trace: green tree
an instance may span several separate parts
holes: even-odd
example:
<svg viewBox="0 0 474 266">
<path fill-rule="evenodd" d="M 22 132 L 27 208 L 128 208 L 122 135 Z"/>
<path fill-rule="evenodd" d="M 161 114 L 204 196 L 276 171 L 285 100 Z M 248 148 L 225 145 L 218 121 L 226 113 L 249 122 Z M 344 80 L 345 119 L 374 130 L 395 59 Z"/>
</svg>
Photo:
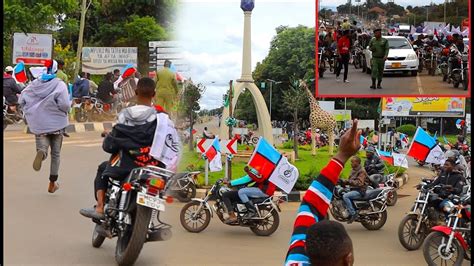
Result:
<svg viewBox="0 0 474 266">
<path fill-rule="evenodd" d="M 287 111 L 292 115 L 293 119 L 293 129 L 294 135 L 293 142 L 294 140 L 293 149 L 295 153 L 295 158 L 298 159 L 298 141 L 296 135 L 298 131 L 298 116 L 305 108 L 307 106 L 308 100 L 305 89 L 304 88 L 299 81 L 292 78 L 290 82 L 289 89 L 283 92 L 283 101 L 286 107 L 286 111 Z"/>
<path fill-rule="evenodd" d="M 245 92 L 240 95 L 235 108 L 235 117 L 241 120 L 245 120 L 249 123 L 257 123 L 257 118 L 255 106 L 253 100 L 252 95 L 249 90 L 246 90 Z"/>
<path fill-rule="evenodd" d="M 193 126 L 197 117 L 197 113 L 200 109 L 199 101 L 201 98 L 205 90 L 205 86 L 200 83 L 198 84 L 190 83 L 186 85 L 182 101 L 180 101 L 179 106 L 180 115 L 189 119 L 190 127 L 190 137 L 192 134 Z M 193 141 L 191 136 L 191 141 L 189 141 L 189 150 L 192 151 L 193 149 Z"/>
</svg>

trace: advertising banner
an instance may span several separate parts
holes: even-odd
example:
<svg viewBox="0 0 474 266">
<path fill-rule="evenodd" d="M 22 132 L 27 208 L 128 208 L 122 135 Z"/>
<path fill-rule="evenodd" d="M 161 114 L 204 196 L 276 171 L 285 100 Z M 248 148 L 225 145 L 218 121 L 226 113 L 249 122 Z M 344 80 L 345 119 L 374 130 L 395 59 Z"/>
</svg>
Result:
<svg viewBox="0 0 474 266">
<path fill-rule="evenodd" d="M 382 116 L 403 117 L 411 116 L 428 117 L 463 117 L 465 113 L 465 98 L 459 97 L 385 97 L 382 102 Z"/>
<path fill-rule="evenodd" d="M 82 67 L 83 71 L 88 73 L 95 74 L 105 74 L 108 72 L 113 72 L 114 69 L 118 69 L 122 70 L 127 64 L 133 64 L 136 68 L 137 64 L 137 54 L 138 50 L 137 47 L 83 47 L 82 52 Z"/>
<path fill-rule="evenodd" d="M 351 110 L 332 110 L 330 113 L 332 114 L 337 122 L 348 121 L 352 120 L 351 119 Z"/>
<path fill-rule="evenodd" d="M 14 33 L 13 40 L 13 54 L 12 58 L 13 64 L 17 64 L 18 62 L 23 61 L 25 65 L 44 65 L 45 61 L 52 59 L 53 45 L 53 39 L 51 34 L 23 33 Z"/>
</svg>

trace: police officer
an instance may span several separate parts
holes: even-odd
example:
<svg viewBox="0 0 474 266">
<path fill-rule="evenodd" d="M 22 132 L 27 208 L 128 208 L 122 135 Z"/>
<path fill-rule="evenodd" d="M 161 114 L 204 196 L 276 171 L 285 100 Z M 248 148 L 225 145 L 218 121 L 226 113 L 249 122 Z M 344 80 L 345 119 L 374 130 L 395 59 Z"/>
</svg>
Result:
<svg viewBox="0 0 474 266">
<path fill-rule="evenodd" d="M 369 48 L 372 53 L 371 67 L 372 75 L 372 86 L 369 87 L 372 89 L 377 89 L 375 84 L 377 78 L 378 81 L 377 86 L 378 89 L 382 89 L 381 84 L 382 80 L 385 61 L 387 58 L 389 51 L 389 47 L 388 40 L 382 37 L 381 28 L 374 29 L 374 36 L 369 43 Z"/>
</svg>

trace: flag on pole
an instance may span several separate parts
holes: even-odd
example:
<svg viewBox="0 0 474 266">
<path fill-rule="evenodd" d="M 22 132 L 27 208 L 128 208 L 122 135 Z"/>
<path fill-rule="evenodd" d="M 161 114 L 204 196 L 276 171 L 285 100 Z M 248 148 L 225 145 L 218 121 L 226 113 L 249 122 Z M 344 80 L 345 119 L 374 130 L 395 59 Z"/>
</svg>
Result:
<svg viewBox="0 0 474 266">
<path fill-rule="evenodd" d="M 438 160 L 440 150 L 442 156 L 442 151 L 440 147 L 436 143 L 434 138 L 432 137 L 425 131 L 420 127 L 418 127 L 412 142 L 407 153 L 410 156 L 418 160 L 424 161 L 430 163 Z"/>
<path fill-rule="evenodd" d="M 391 165 L 394 165 L 394 157 L 393 157 L 391 152 L 382 151 L 377 149 L 376 149 L 376 151 L 379 157 L 383 160 L 387 162 Z"/>
<path fill-rule="evenodd" d="M 19 83 L 23 83 L 27 81 L 28 80 L 25 68 L 24 62 L 22 61 L 20 61 L 14 68 L 13 74 L 13 78 Z"/>
<path fill-rule="evenodd" d="M 211 145 L 208 147 L 204 153 L 205 156 L 209 162 L 209 168 L 211 172 L 222 171 L 221 152 L 219 140 L 217 135 L 213 141 Z"/>
<path fill-rule="evenodd" d="M 412 25 L 410 29 L 410 33 L 412 36 L 415 32 L 416 34 L 416 28 Z"/>
<path fill-rule="evenodd" d="M 252 167 L 260 173 L 263 180 L 269 179 L 269 181 L 287 193 L 290 193 L 299 175 L 298 169 L 288 162 L 287 158 L 285 157 L 263 138 L 261 137 L 248 163 L 248 166 Z"/>
<path fill-rule="evenodd" d="M 360 144 L 363 146 L 367 146 L 368 144 L 367 138 L 362 136 L 361 134 L 360 139 Z"/>
<path fill-rule="evenodd" d="M 405 154 L 403 154 L 393 153 L 392 156 L 393 156 L 394 166 L 396 166 L 403 167 L 408 169 L 408 162 Z"/>
</svg>

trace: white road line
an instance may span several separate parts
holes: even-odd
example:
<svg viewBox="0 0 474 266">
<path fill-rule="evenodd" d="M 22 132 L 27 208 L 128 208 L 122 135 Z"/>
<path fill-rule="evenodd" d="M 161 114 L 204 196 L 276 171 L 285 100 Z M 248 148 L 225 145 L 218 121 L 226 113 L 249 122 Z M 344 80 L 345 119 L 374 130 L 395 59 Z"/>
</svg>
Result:
<svg viewBox="0 0 474 266">
<path fill-rule="evenodd" d="M 418 89 L 420 95 L 423 95 L 424 93 L 423 88 L 421 82 L 421 80 L 419 75 L 419 73 L 416 77 Z"/>
</svg>

